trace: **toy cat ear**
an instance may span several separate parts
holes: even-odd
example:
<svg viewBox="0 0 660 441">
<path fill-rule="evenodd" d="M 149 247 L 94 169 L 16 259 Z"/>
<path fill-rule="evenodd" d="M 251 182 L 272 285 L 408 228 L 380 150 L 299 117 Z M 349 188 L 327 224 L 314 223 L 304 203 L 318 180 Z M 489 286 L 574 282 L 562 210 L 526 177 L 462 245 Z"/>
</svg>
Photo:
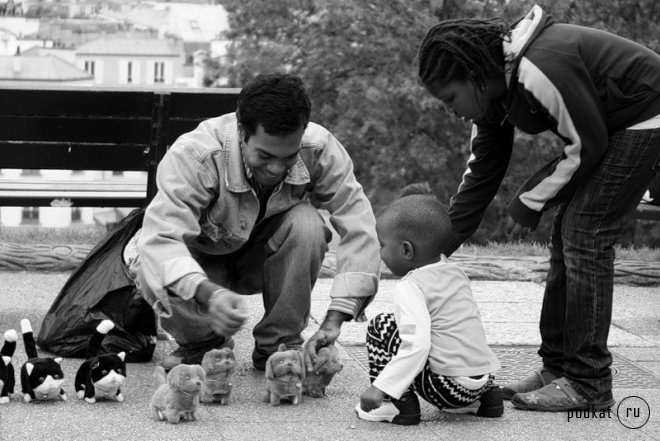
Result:
<svg viewBox="0 0 660 441">
<path fill-rule="evenodd" d="M 126 353 L 122 351 L 123 352 L 118 353 L 117 356 L 123 361 L 125 361 Z"/>
<path fill-rule="evenodd" d="M 2 356 L 2 361 L 4 362 L 5 366 L 9 365 L 9 364 L 11 361 L 11 357 L 7 356 Z"/>
<path fill-rule="evenodd" d="M 64 360 L 60 357 L 56 357 L 58 358 L 54 358 L 54 361 L 58 364 L 62 364 L 60 363 Z"/>
<path fill-rule="evenodd" d="M 283 343 L 279 345 L 278 350 L 278 351 L 282 352 L 287 350 L 286 347 L 287 346 Z"/>
<path fill-rule="evenodd" d="M 32 375 L 31 374 L 34 368 L 34 365 L 31 363 L 26 363 L 25 368 L 26 366 L 26 371 L 28 375 Z"/>
</svg>

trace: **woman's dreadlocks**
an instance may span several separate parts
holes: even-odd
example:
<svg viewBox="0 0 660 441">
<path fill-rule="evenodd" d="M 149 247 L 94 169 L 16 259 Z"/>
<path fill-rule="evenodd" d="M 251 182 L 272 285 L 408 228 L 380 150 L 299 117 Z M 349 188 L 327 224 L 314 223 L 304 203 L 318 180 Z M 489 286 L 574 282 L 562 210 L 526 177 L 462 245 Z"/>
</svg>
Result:
<svg viewBox="0 0 660 441">
<path fill-rule="evenodd" d="M 430 29 L 427 33 L 420 47 L 418 55 L 419 67 L 419 78 L 423 84 L 428 84 L 433 81 L 440 80 L 445 83 L 455 80 L 472 80 L 477 87 L 484 88 L 488 79 L 504 72 L 504 58 L 502 50 L 502 41 L 510 37 L 511 28 L 502 19 L 490 19 L 486 20 L 472 19 L 455 19 L 441 22 Z"/>
</svg>

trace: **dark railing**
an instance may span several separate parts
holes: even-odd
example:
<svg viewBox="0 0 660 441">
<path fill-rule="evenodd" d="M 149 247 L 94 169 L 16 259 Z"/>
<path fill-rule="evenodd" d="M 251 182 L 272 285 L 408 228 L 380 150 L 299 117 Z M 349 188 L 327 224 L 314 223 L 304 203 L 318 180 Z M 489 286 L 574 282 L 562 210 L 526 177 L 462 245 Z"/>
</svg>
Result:
<svg viewBox="0 0 660 441">
<path fill-rule="evenodd" d="M 0 176 L 0 206 L 46 206 L 55 205 L 125 207 L 143 206 L 156 194 L 155 175 L 157 164 L 177 137 L 197 126 L 202 120 L 235 111 L 239 89 L 161 89 L 78 87 L 4 87 L 0 92 L 0 169 L 40 169 L 142 171 L 147 173 L 146 185 L 116 180 L 102 181 L 50 181 L 38 179 L 7 179 Z M 632 217 L 649 220 L 660 220 L 660 207 L 641 203 Z"/>
</svg>

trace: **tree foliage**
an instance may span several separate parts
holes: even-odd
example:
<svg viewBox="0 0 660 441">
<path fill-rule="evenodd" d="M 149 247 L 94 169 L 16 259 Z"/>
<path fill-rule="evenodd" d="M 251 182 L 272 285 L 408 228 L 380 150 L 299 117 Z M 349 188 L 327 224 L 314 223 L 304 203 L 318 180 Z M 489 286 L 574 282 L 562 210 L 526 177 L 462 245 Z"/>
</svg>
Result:
<svg viewBox="0 0 660 441">
<path fill-rule="evenodd" d="M 460 17 L 485 17 L 502 16 L 513 21 L 524 15 L 536 2 L 559 20 L 607 29 L 658 49 L 660 8 L 654 0 L 555 0 L 539 1 L 470 0 L 390 0 L 386 2 L 362 0 L 221 0 L 229 13 L 231 29 L 226 37 L 231 43 L 226 58 L 210 62 L 208 83 L 238 88 L 259 73 L 282 71 L 298 74 L 305 80 L 313 105 L 313 120 L 327 127 L 344 145 L 354 161 L 356 174 L 376 210 L 389 201 L 401 188 L 410 183 L 428 181 L 442 200 L 448 201 L 460 182 L 469 152 L 470 125 L 443 113 L 439 104 L 417 83 L 416 66 L 417 48 L 428 28 L 439 20 Z M 479 231 L 473 239 L 477 241 L 502 239 L 506 205 L 529 172 L 559 153 L 560 141 L 549 135 L 532 137 L 519 134 L 508 174 Z M 532 240 L 545 241 L 548 236 L 548 215 Z"/>
</svg>

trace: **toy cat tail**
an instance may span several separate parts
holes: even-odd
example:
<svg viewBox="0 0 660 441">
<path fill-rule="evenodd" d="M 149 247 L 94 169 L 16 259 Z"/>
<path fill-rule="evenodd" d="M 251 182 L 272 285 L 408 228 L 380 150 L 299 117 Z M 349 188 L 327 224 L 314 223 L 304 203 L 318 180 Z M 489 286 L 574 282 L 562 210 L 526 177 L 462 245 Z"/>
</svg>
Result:
<svg viewBox="0 0 660 441">
<path fill-rule="evenodd" d="M 4 334 L 4 345 L 0 351 L 0 355 L 4 357 L 5 356 L 12 357 L 15 351 L 18 337 L 17 332 L 13 329 L 9 329 Z"/>
<path fill-rule="evenodd" d="M 110 320 L 103 320 L 97 326 L 88 344 L 85 361 L 81 364 L 75 378 L 75 387 L 78 398 L 83 399 L 89 403 L 95 403 L 97 399 L 113 399 L 122 403 L 124 399 L 120 389 L 126 379 L 125 352 L 98 354 L 105 336 L 114 328 L 114 323 Z"/>
<path fill-rule="evenodd" d="M 0 404 L 5 404 L 9 402 L 9 394 L 13 393 L 15 384 L 14 369 L 11 363 L 11 358 L 15 352 L 17 339 L 18 339 L 17 332 L 11 328 L 4 333 L 4 343 L 2 348 L 0 351 Z"/>
<path fill-rule="evenodd" d="M 106 335 L 115 327 L 114 323 L 110 320 L 102 320 L 97 326 L 94 333 L 93 333 L 87 348 L 86 357 L 89 358 L 98 355 L 102 343 Z"/>
<path fill-rule="evenodd" d="M 64 375 L 60 365 L 62 361 L 61 357 L 54 358 L 48 357 L 39 357 L 30 321 L 24 318 L 21 322 L 21 327 L 25 349 L 28 359 L 21 369 L 21 383 L 24 399 L 27 403 L 33 400 L 48 400 L 58 398 L 66 401 L 67 397 L 61 386 L 64 380 Z"/>
<path fill-rule="evenodd" d="M 30 321 L 27 319 L 22 319 L 20 323 L 21 325 L 21 331 L 22 331 L 26 354 L 28 358 L 39 358 L 38 353 Z"/>
</svg>

